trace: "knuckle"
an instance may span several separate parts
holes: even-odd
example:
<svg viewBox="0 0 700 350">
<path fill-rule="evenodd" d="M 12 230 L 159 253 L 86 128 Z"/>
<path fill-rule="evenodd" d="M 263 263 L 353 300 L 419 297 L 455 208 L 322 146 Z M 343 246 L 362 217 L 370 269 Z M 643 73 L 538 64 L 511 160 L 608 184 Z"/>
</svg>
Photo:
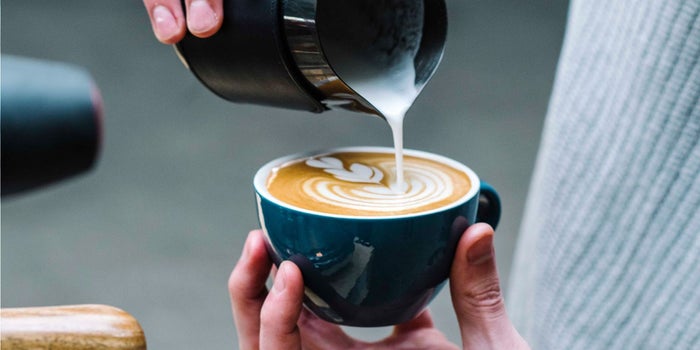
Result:
<svg viewBox="0 0 700 350">
<path fill-rule="evenodd" d="M 240 273 L 237 272 L 238 268 L 234 268 L 229 277 L 227 282 L 227 286 L 229 291 L 232 296 L 239 294 L 241 287 L 243 284 L 243 282 L 240 277 Z"/>
<path fill-rule="evenodd" d="M 272 307 L 269 302 L 265 302 L 262 306 L 260 314 L 260 322 L 263 327 L 267 326 L 267 327 L 275 325 L 279 322 L 281 315 L 277 312 L 276 308 Z"/>
<path fill-rule="evenodd" d="M 288 334 L 294 332 L 297 326 L 295 316 L 293 311 L 283 305 L 283 301 L 272 295 L 268 295 L 260 310 L 260 324 L 262 328 L 277 334 Z"/>
<path fill-rule="evenodd" d="M 504 304 L 502 292 L 498 279 L 489 279 L 479 283 L 472 288 L 467 289 L 463 292 L 462 299 L 466 302 L 469 309 L 477 313 L 486 314 L 498 314 L 503 312 L 504 308 Z"/>
<path fill-rule="evenodd" d="M 246 305 L 259 303 L 259 300 L 265 297 L 266 293 L 266 289 L 264 285 L 258 286 L 252 286 L 246 277 L 239 273 L 238 274 L 235 268 L 229 277 L 227 284 L 228 289 L 231 300 L 234 306 L 246 306 Z"/>
</svg>

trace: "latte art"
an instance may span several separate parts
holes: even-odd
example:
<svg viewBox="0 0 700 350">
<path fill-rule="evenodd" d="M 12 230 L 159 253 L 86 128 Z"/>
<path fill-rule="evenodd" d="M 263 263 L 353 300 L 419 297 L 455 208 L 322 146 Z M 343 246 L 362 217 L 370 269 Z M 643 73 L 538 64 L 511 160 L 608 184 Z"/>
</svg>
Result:
<svg viewBox="0 0 700 350">
<path fill-rule="evenodd" d="M 313 178 L 303 182 L 303 191 L 315 200 L 332 205 L 340 205 L 346 208 L 357 210 L 367 209 L 382 212 L 392 212 L 399 208 L 403 210 L 408 210 L 425 205 L 427 203 L 436 202 L 450 197 L 453 187 L 449 182 L 449 177 L 441 173 L 418 167 L 406 167 L 404 170 L 411 182 L 404 183 L 402 191 L 397 190 L 380 183 L 367 185 L 360 187 L 351 187 L 339 184 L 337 180 L 356 182 L 362 182 L 355 179 L 336 176 L 336 179 Z"/>
<path fill-rule="evenodd" d="M 396 180 L 396 165 L 393 153 L 376 153 L 342 152 L 298 160 L 285 164 L 273 170 L 267 184 L 270 194 L 285 202 L 301 208 L 325 213 L 370 216 L 398 215 L 426 211 L 448 205 L 463 197 L 470 190 L 471 182 L 466 174 L 445 164 L 433 160 L 410 156 L 404 158 L 404 175 L 405 181 L 399 189 Z"/>
</svg>

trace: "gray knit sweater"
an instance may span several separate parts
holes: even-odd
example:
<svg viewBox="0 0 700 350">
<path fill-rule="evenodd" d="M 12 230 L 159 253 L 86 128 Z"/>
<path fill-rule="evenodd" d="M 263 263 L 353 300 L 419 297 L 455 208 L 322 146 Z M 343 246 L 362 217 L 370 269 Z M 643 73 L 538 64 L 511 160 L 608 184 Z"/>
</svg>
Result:
<svg viewBox="0 0 700 350">
<path fill-rule="evenodd" d="M 700 349 L 700 0 L 574 0 L 571 5 L 566 36 L 530 193 L 512 274 L 511 289 L 508 296 L 509 312 L 517 327 L 535 349 Z"/>
</svg>

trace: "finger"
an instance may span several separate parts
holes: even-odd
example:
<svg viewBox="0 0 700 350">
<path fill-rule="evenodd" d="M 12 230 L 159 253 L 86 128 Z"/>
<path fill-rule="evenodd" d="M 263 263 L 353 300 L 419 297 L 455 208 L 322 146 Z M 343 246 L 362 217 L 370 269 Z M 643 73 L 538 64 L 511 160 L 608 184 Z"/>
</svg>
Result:
<svg viewBox="0 0 700 350">
<path fill-rule="evenodd" d="M 517 349 L 525 343 L 512 325 L 506 314 L 504 302 L 502 296 L 496 265 L 493 244 L 494 230 L 487 224 L 475 224 L 468 228 L 463 235 L 458 245 L 450 276 L 450 286 L 452 299 L 460 327 L 464 348 L 468 349 L 472 348 L 483 349 L 494 348 Z"/>
<path fill-rule="evenodd" d="M 387 349 L 408 348 L 407 345 L 412 349 L 430 349 L 457 350 L 456 346 L 448 341 L 442 333 L 434 327 L 433 321 L 429 311 L 425 310 L 413 319 L 404 323 L 395 326 L 392 335 L 374 344 L 376 348 Z"/>
<path fill-rule="evenodd" d="M 260 317 L 261 308 L 267 294 L 265 283 L 272 264 L 265 249 L 264 241 L 261 230 L 250 231 L 241 256 L 230 276 L 228 286 L 234 319 L 239 336 L 239 348 L 244 349 L 259 349 Z"/>
<path fill-rule="evenodd" d="M 271 349 L 301 349 L 301 339 L 299 329 L 297 325 L 302 308 L 303 292 L 303 279 L 300 271 L 293 262 L 285 261 L 280 265 L 271 289 L 262 307 L 260 315 L 260 349 L 266 350 Z"/>
<path fill-rule="evenodd" d="M 428 310 L 426 310 L 410 321 L 395 326 L 394 330 L 394 334 L 408 333 L 424 328 L 430 328 L 434 327 L 434 325 L 431 314 Z"/>
<path fill-rule="evenodd" d="M 179 0 L 142 0 L 148 12 L 154 34 L 159 41 L 165 44 L 172 44 L 181 40 L 185 34 L 185 19 L 183 13 L 182 7 Z"/>
<path fill-rule="evenodd" d="M 321 319 L 305 308 L 302 311 L 298 324 L 302 338 L 303 348 L 307 350 L 349 349 L 355 347 L 356 342 L 344 332 L 340 326 L 327 322 Z"/>
<path fill-rule="evenodd" d="M 195 36 L 203 38 L 208 37 L 216 33 L 223 23 L 223 9 L 222 0 L 186 0 L 187 12 L 187 26 L 190 32 Z"/>
</svg>

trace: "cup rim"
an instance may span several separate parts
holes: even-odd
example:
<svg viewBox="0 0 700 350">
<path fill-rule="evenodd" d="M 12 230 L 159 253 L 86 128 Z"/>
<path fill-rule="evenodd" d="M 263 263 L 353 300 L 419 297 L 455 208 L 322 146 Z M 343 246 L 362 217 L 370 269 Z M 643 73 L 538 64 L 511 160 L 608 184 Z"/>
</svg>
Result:
<svg viewBox="0 0 700 350">
<path fill-rule="evenodd" d="M 419 217 L 445 211 L 461 205 L 469 200 L 478 193 L 480 186 L 480 180 L 477 174 L 467 166 L 453 159 L 437 154 L 424 151 L 409 149 L 403 149 L 403 154 L 438 161 L 465 173 L 471 182 L 471 187 L 467 193 L 453 202 L 440 207 L 425 211 L 396 215 L 383 215 L 377 216 L 336 214 L 306 209 L 282 201 L 270 194 L 266 186 L 267 180 L 272 169 L 287 162 L 313 156 L 321 156 L 332 153 L 343 152 L 394 153 L 394 148 L 379 146 L 351 146 L 349 147 L 338 147 L 297 153 L 284 156 L 271 160 L 259 168 L 253 178 L 254 188 L 257 194 L 278 205 L 298 212 L 325 217 L 360 220 L 375 220 L 398 219 L 410 217 Z"/>
</svg>

